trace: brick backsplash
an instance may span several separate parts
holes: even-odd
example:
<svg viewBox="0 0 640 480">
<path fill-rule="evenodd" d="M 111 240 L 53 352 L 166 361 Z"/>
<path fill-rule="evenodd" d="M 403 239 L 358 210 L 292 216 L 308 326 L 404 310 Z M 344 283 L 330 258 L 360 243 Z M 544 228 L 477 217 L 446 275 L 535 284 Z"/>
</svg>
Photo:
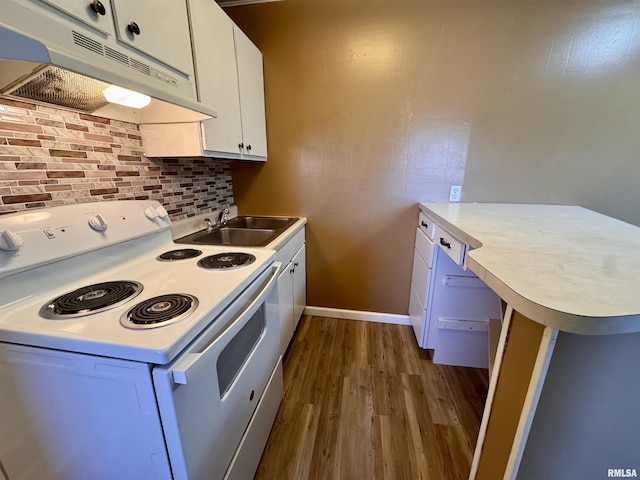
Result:
<svg viewBox="0 0 640 480">
<path fill-rule="evenodd" d="M 173 221 L 218 209 L 234 203 L 230 163 L 226 161 L 197 158 L 146 158 L 143 154 L 142 140 L 137 125 L 21 101 L 0 97 L 0 214 L 29 209 L 104 200 L 152 199 L 163 203 Z"/>
</svg>

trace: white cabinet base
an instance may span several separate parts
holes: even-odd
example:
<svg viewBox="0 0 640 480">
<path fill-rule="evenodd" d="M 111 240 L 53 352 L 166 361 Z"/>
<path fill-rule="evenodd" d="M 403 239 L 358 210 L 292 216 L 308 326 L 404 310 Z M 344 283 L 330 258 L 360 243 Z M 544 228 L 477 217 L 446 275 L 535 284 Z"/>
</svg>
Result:
<svg viewBox="0 0 640 480">
<path fill-rule="evenodd" d="M 418 344 L 421 348 L 434 349 L 433 358 L 434 363 L 482 368 L 488 368 L 489 361 L 488 342 L 489 318 L 500 318 L 501 306 L 499 297 L 482 282 L 474 273 L 463 268 L 465 254 L 468 250 L 467 246 L 450 234 L 439 225 L 435 225 L 426 217 L 422 215 L 416 237 L 409 307 L 409 313 Z M 435 232 L 436 239 L 433 243 L 426 232 Z"/>
<path fill-rule="evenodd" d="M 305 230 L 301 229 L 277 251 L 276 260 L 283 265 L 277 284 L 279 299 L 281 336 L 281 355 L 285 354 L 306 305 L 306 267 Z"/>
</svg>

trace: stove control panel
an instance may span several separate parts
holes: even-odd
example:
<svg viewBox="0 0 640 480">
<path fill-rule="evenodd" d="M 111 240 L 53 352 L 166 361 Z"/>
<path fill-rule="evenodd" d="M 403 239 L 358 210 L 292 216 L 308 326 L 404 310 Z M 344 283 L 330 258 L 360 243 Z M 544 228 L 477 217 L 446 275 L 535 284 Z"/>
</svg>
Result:
<svg viewBox="0 0 640 480">
<path fill-rule="evenodd" d="M 168 213 L 166 209 L 161 205 L 155 208 L 155 209 L 157 216 L 163 219 L 167 219 L 168 217 Z"/>
<path fill-rule="evenodd" d="M 88 221 L 89 225 L 93 230 L 100 231 L 104 231 L 107 229 L 108 225 L 107 221 L 105 219 L 102 214 L 96 214 L 98 215 L 91 216 Z"/>
<path fill-rule="evenodd" d="M 149 207 L 144 210 L 145 215 L 148 219 L 153 221 L 154 220 L 158 217 L 158 215 L 155 209 L 151 207 Z"/>
<path fill-rule="evenodd" d="M 0 233 L 0 250 L 9 251 L 18 251 L 23 244 L 23 238 L 10 230 L 5 230 Z"/>
<path fill-rule="evenodd" d="M 168 213 L 166 209 L 161 205 L 154 207 L 149 207 L 144 210 L 145 215 L 150 221 L 155 221 L 159 218 L 161 219 L 168 220 Z"/>
<path fill-rule="evenodd" d="M 139 237 L 166 232 L 170 236 L 171 221 L 166 210 L 155 200 L 128 200 L 96 202 L 38 209 L 0 216 L 0 278 L 10 274 L 43 264 L 93 251 Z"/>
</svg>

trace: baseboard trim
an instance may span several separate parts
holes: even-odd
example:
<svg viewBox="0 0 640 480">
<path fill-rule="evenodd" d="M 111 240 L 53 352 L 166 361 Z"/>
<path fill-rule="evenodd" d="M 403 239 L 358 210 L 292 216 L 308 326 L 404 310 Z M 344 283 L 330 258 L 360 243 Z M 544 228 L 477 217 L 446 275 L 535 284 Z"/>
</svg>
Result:
<svg viewBox="0 0 640 480">
<path fill-rule="evenodd" d="M 357 320 L 381 323 L 385 323 L 403 325 L 411 325 L 411 321 L 409 315 L 402 315 L 376 312 L 360 311 L 322 307 L 306 306 L 303 314 L 308 315 L 342 319 Z"/>
</svg>

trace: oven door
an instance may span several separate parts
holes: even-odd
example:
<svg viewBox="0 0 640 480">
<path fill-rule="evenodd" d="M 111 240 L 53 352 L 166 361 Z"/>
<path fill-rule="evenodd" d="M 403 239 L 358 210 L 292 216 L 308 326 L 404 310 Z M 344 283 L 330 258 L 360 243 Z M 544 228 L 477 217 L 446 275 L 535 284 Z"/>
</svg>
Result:
<svg viewBox="0 0 640 480">
<path fill-rule="evenodd" d="M 174 479 L 222 479 L 238 446 L 279 357 L 279 319 L 277 290 L 275 286 L 279 264 L 274 264 L 268 268 L 214 321 L 218 332 L 221 323 L 227 326 L 217 336 L 210 326 L 171 364 L 153 369 L 153 376 Z"/>
</svg>

